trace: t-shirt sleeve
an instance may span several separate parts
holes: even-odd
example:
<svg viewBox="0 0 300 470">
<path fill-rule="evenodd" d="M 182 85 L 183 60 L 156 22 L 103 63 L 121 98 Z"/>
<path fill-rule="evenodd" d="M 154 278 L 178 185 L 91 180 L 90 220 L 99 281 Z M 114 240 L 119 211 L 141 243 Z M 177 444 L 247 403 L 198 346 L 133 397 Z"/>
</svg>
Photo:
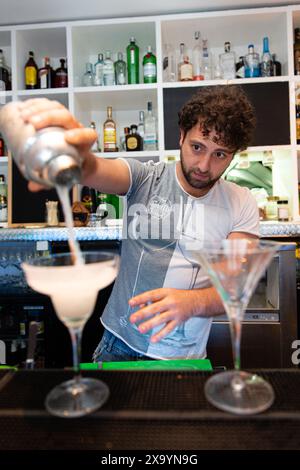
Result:
<svg viewBox="0 0 300 470">
<path fill-rule="evenodd" d="M 147 180 L 152 174 L 154 170 L 155 165 L 153 161 L 151 161 L 144 163 L 141 162 L 132 158 L 120 158 L 127 166 L 129 170 L 130 176 L 130 186 L 127 192 L 123 197 L 129 198 L 134 195 L 137 191 Z"/>
<path fill-rule="evenodd" d="M 254 235 L 259 236 L 259 212 L 257 204 L 255 199 L 248 188 L 240 188 L 239 194 L 234 199 L 233 220 L 233 224 L 231 232 L 245 232 Z"/>
</svg>

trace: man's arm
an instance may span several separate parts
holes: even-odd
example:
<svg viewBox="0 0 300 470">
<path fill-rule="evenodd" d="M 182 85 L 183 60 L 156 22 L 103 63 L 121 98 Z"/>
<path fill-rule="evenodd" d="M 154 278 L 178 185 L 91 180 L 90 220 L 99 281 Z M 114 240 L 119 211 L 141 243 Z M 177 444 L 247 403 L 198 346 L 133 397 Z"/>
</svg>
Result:
<svg viewBox="0 0 300 470">
<path fill-rule="evenodd" d="M 70 144 L 75 146 L 83 158 L 83 175 L 81 183 L 107 193 L 123 195 L 126 194 L 130 186 L 130 174 L 126 163 L 120 160 L 112 160 L 96 157 L 90 150 L 91 146 L 97 138 L 97 133 L 92 129 L 83 127 L 68 110 L 61 103 L 43 98 L 38 98 L 25 101 L 22 105 L 22 117 L 25 122 L 29 122 L 34 126 L 36 130 L 51 126 L 58 126 L 65 129 L 65 140 Z M 28 187 L 34 191 L 42 189 L 41 186 L 31 182 Z"/>
</svg>

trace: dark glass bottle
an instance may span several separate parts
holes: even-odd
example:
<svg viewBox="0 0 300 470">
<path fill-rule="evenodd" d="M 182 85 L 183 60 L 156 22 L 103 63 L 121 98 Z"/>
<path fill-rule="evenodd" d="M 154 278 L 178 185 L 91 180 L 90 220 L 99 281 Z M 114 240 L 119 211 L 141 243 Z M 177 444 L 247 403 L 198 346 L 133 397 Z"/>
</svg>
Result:
<svg viewBox="0 0 300 470">
<path fill-rule="evenodd" d="M 25 65 L 25 85 L 26 89 L 36 89 L 38 86 L 38 68 L 36 63 L 34 59 L 34 55 L 33 51 L 29 51 L 29 57 Z"/>
<path fill-rule="evenodd" d="M 300 60 L 299 62 L 300 56 L 300 28 L 296 28 L 295 31 L 294 53 L 294 69 L 295 75 L 300 75 Z"/>
<path fill-rule="evenodd" d="M 44 89 L 52 88 L 53 84 L 52 83 L 53 71 L 50 65 L 50 61 L 49 57 L 45 57 L 44 60 L 44 66 L 39 69 L 38 72 L 38 80 L 39 88 Z"/>
<path fill-rule="evenodd" d="M 83 186 L 81 193 L 81 201 L 89 212 L 91 213 L 95 213 L 97 208 L 97 195 L 95 189 L 91 188 L 87 186 Z"/>
<path fill-rule="evenodd" d="M 135 125 L 131 125 L 130 130 L 130 134 L 126 134 L 126 150 L 129 151 L 138 151 L 142 150 L 142 140 L 141 136 L 137 133 L 137 126 Z"/>
<path fill-rule="evenodd" d="M 1 135 L 0 133 L 0 157 L 3 156 L 5 156 L 5 147 L 4 140 Z"/>
<path fill-rule="evenodd" d="M 66 67 L 65 66 L 66 60 L 62 58 L 63 59 L 60 59 L 61 66 L 55 71 L 55 88 L 61 88 L 68 87 L 68 72 Z"/>
<path fill-rule="evenodd" d="M 245 71 L 244 56 L 240 56 L 239 59 L 239 60 L 236 64 L 236 78 L 244 78 L 245 76 Z"/>
<path fill-rule="evenodd" d="M 0 49 L 0 91 L 6 91 L 11 90 L 10 74 L 9 69 L 6 65 L 5 60 L 4 54 L 2 49 Z"/>
<path fill-rule="evenodd" d="M 273 61 L 273 71 L 272 75 L 275 76 L 281 76 L 281 64 L 280 62 L 276 60 L 276 54 L 274 54 L 272 55 Z"/>
</svg>

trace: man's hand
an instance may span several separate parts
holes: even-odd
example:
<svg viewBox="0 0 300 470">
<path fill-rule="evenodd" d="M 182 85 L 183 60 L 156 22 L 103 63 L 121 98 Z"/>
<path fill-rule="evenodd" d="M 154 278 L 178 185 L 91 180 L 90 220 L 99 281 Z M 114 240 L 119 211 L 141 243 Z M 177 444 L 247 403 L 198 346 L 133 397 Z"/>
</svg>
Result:
<svg viewBox="0 0 300 470">
<path fill-rule="evenodd" d="M 22 104 L 21 116 L 25 123 L 31 123 L 37 131 L 46 127 L 55 126 L 61 127 L 65 129 L 65 139 L 68 143 L 77 147 L 79 153 L 85 158 L 83 166 L 83 170 L 85 170 L 85 166 L 90 166 L 88 163 L 88 158 L 90 154 L 90 149 L 97 138 L 97 133 L 92 128 L 84 128 L 82 124 L 78 121 L 75 118 L 62 104 L 57 101 L 51 100 L 44 98 L 37 98 L 24 101 Z M 37 191 L 44 188 L 40 185 L 30 181 L 28 188 L 32 191 Z M 89 172 L 92 171 L 89 167 Z"/>
<path fill-rule="evenodd" d="M 130 307 L 139 307 L 141 308 L 130 316 L 131 323 L 142 322 L 138 327 L 140 333 L 145 333 L 159 325 L 165 324 L 163 328 L 151 337 L 151 342 L 157 342 L 161 339 L 166 336 L 180 324 L 191 317 L 196 315 L 199 310 L 199 306 L 197 306 L 198 295 L 196 291 L 175 289 L 171 288 L 161 288 L 143 293 L 129 300 Z"/>
</svg>

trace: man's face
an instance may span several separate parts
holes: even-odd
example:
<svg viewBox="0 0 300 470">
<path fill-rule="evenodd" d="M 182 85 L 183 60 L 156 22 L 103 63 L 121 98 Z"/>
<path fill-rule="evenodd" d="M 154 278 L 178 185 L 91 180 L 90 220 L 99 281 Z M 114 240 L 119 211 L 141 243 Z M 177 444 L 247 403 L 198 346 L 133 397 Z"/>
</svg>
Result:
<svg viewBox="0 0 300 470">
<path fill-rule="evenodd" d="M 233 157 L 234 153 L 233 149 L 229 149 L 220 143 L 215 143 L 213 139 L 217 134 L 213 131 L 207 136 L 204 137 L 198 124 L 186 133 L 184 140 L 181 132 L 180 145 L 181 150 L 180 155 L 182 172 L 187 182 L 192 188 L 202 190 L 204 195 L 210 189 L 221 176 L 229 165 Z"/>
</svg>

